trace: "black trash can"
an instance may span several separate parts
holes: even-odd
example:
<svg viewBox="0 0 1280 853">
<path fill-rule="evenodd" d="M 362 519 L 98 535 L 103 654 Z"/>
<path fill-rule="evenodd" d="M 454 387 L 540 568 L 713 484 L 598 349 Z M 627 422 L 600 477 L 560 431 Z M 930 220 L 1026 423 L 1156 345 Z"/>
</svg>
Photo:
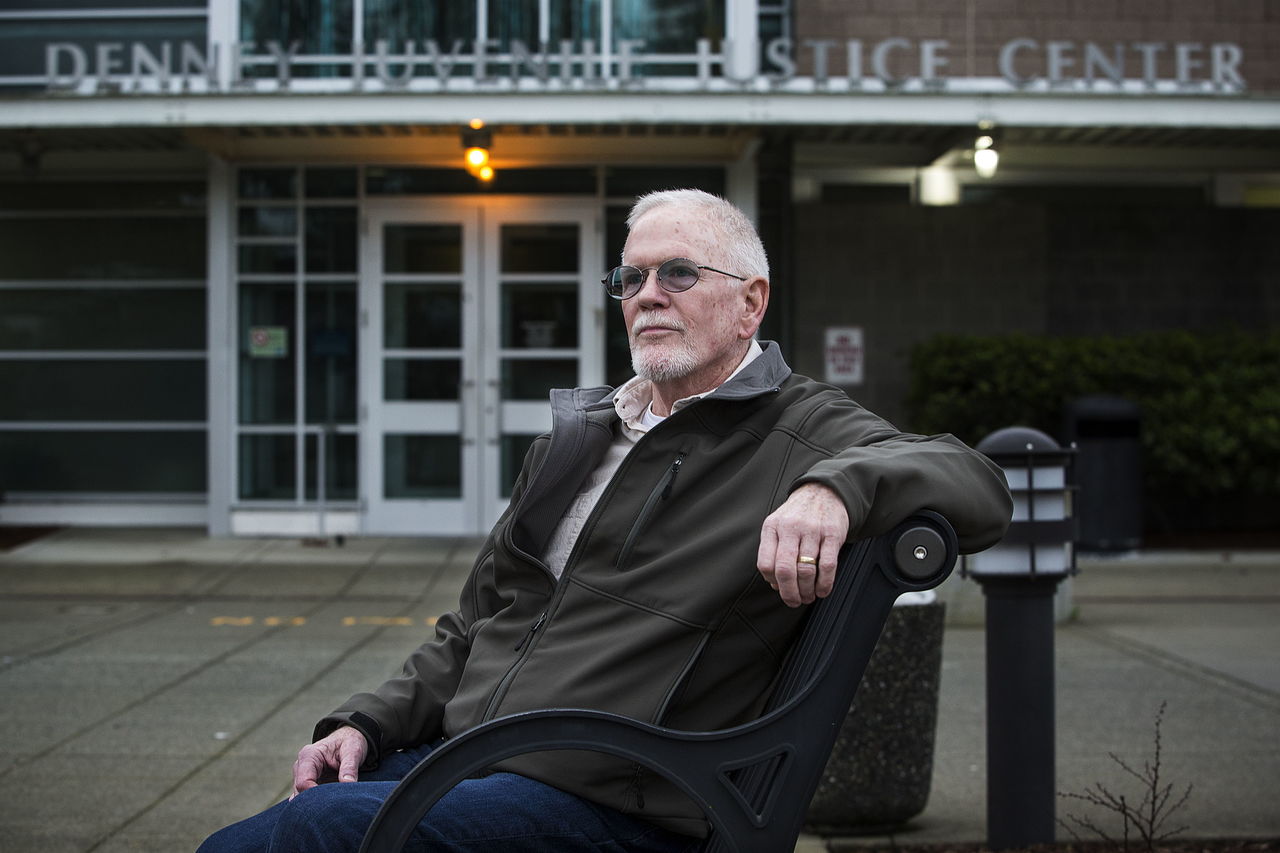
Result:
<svg viewBox="0 0 1280 853">
<path fill-rule="evenodd" d="M 1064 431 L 1065 441 L 1076 443 L 1075 477 L 1078 488 L 1075 511 L 1079 524 L 1077 546 L 1082 551 L 1119 551 L 1140 548 L 1142 543 L 1143 513 L 1140 434 L 1141 430 L 1141 410 L 1137 404 L 1122 397 L 1095 395 L 1076 399 L 1067 406 Z"/>
</svg>

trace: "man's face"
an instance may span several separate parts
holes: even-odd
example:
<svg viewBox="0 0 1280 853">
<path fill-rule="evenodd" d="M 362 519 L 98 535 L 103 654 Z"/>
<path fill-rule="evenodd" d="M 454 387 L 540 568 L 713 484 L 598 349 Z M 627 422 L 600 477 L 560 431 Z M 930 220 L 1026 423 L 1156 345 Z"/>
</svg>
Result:
<svg viewBox="0 0 1280 853">
<path fill-rule="evenodd" d="M 742 342 L 750 338 L 758 322 L 745 319 L 744 295 L 736 280 L 704 270 L 702 280 L 686 291 L 674 294 L 659 287 L 655 273 L 650 271 L 640 292 L 623 302 L 623 314 L 628 330 L 633 366 L 638 375 L 660 384 L 675 382 L 697 382 L 701 374 L 706 373 L 710 382 L 724 379 L 719 373 L 726 363 L 731 371 L 742 357 Z M 684 258 L 737 273 L 721 264 L 710 248 L 716 241 L 714 229 L 694 212 L 674 205 L 654 209 L 640 219 L 630 232 L 623 253 L 624 263 L 643 269 L 654 268 L 673 258 Z"/>
</svg>

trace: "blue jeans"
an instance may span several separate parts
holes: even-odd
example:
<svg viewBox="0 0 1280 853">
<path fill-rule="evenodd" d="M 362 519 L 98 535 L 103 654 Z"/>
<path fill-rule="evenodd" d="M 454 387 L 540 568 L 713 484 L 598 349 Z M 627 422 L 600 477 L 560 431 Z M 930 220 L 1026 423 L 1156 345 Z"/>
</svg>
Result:
<svg viewBox="0 0 1280 853">
<path fill-rule="evenodd" d="M 607 851 L 614 853 L 677 853 L 695 850 L 699 842 L 519 775 L 500 773 L 462 782 L 436 804 L 419 825 L 404 850 L 425 853 L 476 853 L 495 850 L 504 853 L 573 853 L 577 851 Z M 431 749 L 431 745 L 390 755 L 375 772 L 363 773 L 359 782 L 324 784 L 212 834 L 196 853 L 355 853 L 380 806 L 396 785 Z"/>
</svg>

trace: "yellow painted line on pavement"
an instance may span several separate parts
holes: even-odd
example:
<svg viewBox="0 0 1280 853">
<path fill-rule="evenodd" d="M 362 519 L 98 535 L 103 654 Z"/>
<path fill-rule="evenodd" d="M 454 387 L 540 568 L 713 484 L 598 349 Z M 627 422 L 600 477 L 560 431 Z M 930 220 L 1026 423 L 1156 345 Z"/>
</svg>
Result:
<svg viewBox="0 0 1280 853">
<path fill-rule="evenodd" d="M 261 618 L 250 616 L 218 616 L 210 618 L 210 625 L 214 627 L 250 627 L 256 625 L 275 627 L 281 626 L 298 627 L 308 623 L 307 617 L 299 616 L 270 616 Z M 421 624 L 430 627 L 437 623 L 437 617 L 432 617 L 419 620 L 412 617 L 394 616 L 347 616 L 340 619 L 339 624 L 345 627 L 365 626 L 386 627 L 390 626 L 411 627 Z"/>
<path fill-rule="evenodd" d="M 354 617 L 349 616 L 343 618 L 341 624 L 348 627 L 359 625 L 388 626 L 394 625 L 403 626 L 411 626 L 416 623 L 411 617 L 404 617 L 366 616 L 358 617 Z"/>
</svg>

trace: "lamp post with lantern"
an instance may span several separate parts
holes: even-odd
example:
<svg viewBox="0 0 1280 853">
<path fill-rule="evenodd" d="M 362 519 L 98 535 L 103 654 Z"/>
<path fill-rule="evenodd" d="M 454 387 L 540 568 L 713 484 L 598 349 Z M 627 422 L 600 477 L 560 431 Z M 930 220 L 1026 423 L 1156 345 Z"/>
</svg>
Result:
<svg viewBox="0 0 1280 853">
<path fill-rule="evenodd" d="M 1025 427 L 1007 427 L 988 435 L 976 447 L 1004 470 L 1014 501 L 1013 519 L 1004 538 L 994 547 L 966 558 L 963 573 L 980 583 L 985 597 L 988 795 L 988 845 L 995 851 L 1054 842 L 1056 785 L 1055 779 L 1054 596 L 1061 581 L 1076 572 L 1070 470 L 1075 448 L 1063 448 L 1043 432 Z"/>
</svg>

